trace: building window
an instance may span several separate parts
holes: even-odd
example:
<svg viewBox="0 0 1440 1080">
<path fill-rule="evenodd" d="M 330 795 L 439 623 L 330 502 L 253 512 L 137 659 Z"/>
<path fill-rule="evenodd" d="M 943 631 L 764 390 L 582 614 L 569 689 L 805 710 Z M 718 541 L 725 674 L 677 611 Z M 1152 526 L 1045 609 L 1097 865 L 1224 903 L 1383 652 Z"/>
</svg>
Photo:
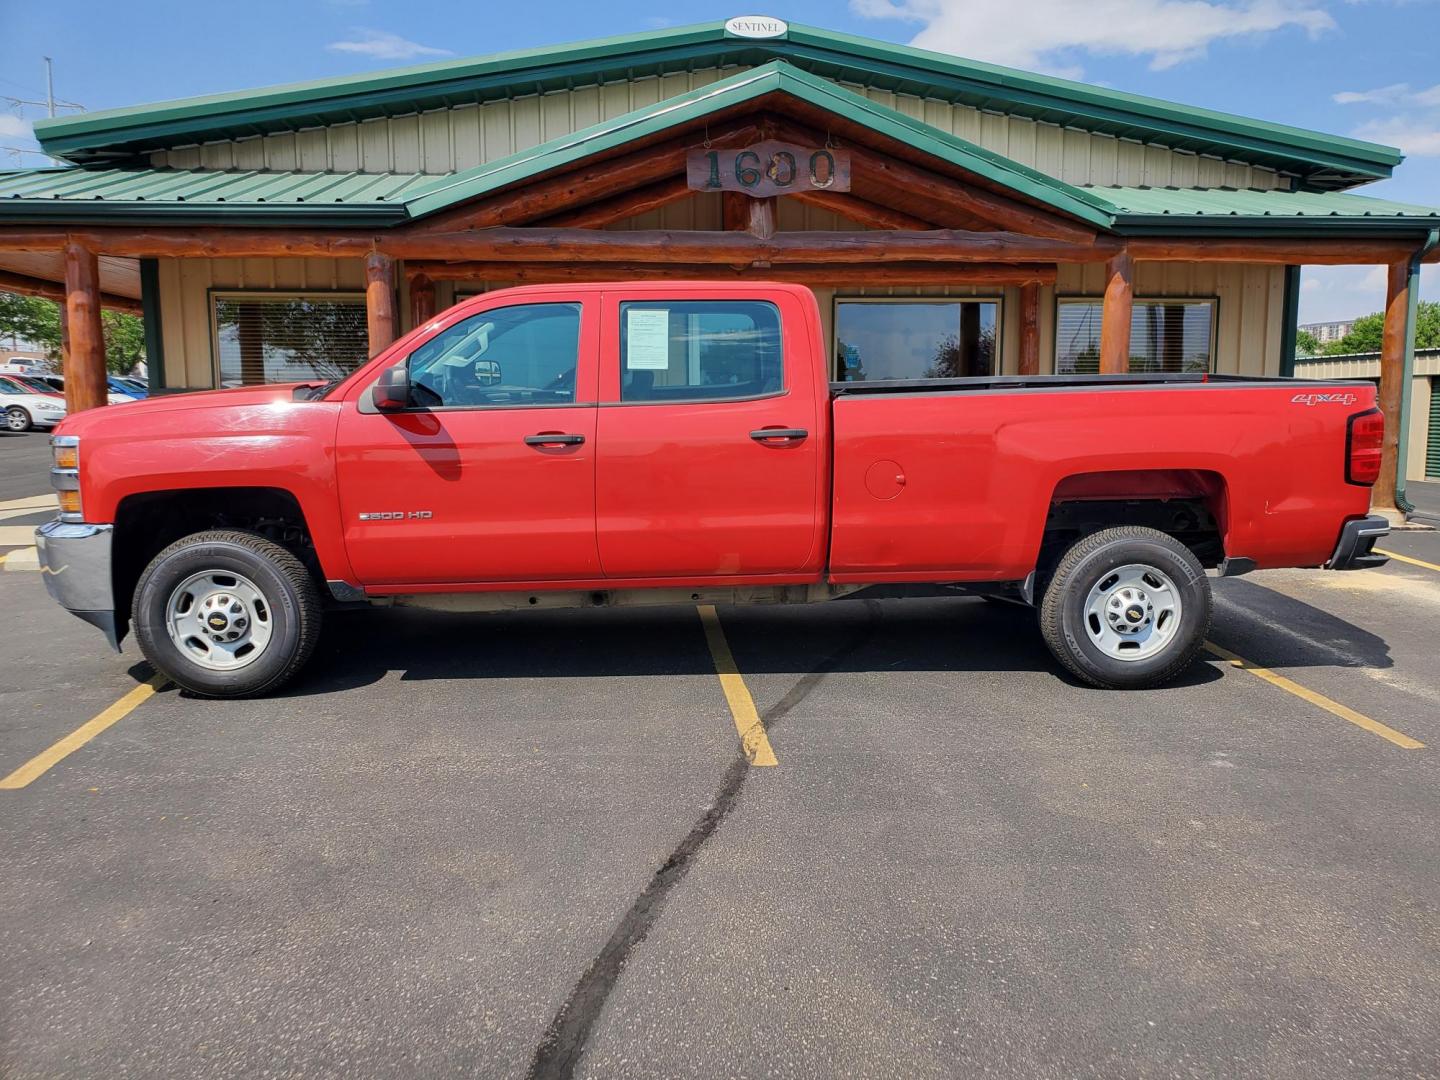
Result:
<svg viewBox="0 0 1440 1080">
<path fill-rule="evenodd" d="M 658 402 L 692 400 L 732 400 L 777 393 L 784 389 L 779 310 L 772 303 L 752 301 L 623 302 L 620 309 L 621 400 L 628 402 Z"/>
<path fill-rule="evenodd" d="M 1129 369 L 1134 372 L 1208 372 L 1213 368 L 1216 300 L 1165 299 L 1161 300 L 1137 300 L 1133 303 Z M 1087 299 L 1060 299 L 1057 306 L 1055 374 L 1086 374 L 1097 373 L 1102 316 L 1102 301 Z"/>
<path fill-rule="evenodd" d="M 843 299 L 835 301 L 836 377 L 841 381 L 932 379 L 994 375 L 997 369 L 996 334 L 999 317 L 998 300 L 891 300 Z"/>
<path fill-rule="evenodd" d="M 279 382 L 334 381 L 346 376 L 369 358 L 366 309 L 363 296 L 330 294 L 212 293 L 212 309 L 220 386 L 227 387 Z"/>
</svg>

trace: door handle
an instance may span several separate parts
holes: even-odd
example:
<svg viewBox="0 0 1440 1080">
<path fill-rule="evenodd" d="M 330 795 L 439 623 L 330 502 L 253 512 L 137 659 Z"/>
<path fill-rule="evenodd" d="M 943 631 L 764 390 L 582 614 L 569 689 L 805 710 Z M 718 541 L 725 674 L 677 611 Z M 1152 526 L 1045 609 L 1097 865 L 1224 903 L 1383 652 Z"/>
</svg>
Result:
<svg viewBox="0 0 1440 1080">
<path fill-rule="evenodd" d="M 553 432 L 548 432 L 527 436 L 523 439 L 527 445 L 541 447 L 554 447 L 583 444 L 585 440 L 584 434 L 573 434 Z"/>
<path fill-rule="evenodd" d="M 749 433 L 749 438 L 763 444 L 773 441 L 799 441 L 808 437 L 807 429 L 791 428 L 780 428 L 776 427 L 753 430 Z"/>
</svg>

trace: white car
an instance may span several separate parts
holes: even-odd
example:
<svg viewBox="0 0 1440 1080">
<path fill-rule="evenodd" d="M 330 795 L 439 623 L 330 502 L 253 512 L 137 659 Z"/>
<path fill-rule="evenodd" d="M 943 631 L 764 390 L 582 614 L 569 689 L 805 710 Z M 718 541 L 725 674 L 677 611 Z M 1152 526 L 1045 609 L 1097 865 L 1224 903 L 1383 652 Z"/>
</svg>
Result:
<svg viewBox="0 0 1440 1080">
<path fill-rule="evenodd" d="M 0 425 L 12 432 L 24 432 L 36 428 L 52 428 L 65 418 L 66 410 L 63 397 L 37 393 L 5 376 L 0 376 Z"/>
</svg>

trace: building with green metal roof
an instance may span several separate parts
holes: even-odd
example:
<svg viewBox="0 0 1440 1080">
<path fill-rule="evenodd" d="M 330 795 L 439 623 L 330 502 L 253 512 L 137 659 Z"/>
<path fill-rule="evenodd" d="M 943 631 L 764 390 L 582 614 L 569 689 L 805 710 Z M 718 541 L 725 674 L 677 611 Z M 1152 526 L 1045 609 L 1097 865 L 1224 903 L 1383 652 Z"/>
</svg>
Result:
<svg viewBox="0 0 1440 1080">
<path fill-rule="evenodd" d="M 1299 264 L 1313 262 L 1411 263 L 1440 235 L 1440 210 L 1371 198 L 1356 189 L 1390 175 L 1403 159 L 1394 148 L 802 26 L 761 38 L 717 23 L 58 118 L 38 123 L 37 139 L 64 167 L 0 173 L 0 282 L 56 289 L 66 242 L 96 258 L 101 294 L 144 301 L 156 389 L 179 390 L 303 375 L 314 354 L 306 319 L 325 327 L 338 371 L 378 347 L 366 323 L 367 274 L 393 289 L 401 331 L 464 294 L 516 281 L 672 275 L 777 276 L 809 282 L 820 297 L 838 379 L 921 375 L 953 338 L 964 355 L 963 373 L 1072 372 L 1098 368 L 1105 285 L 1122 274 L 1130 297 L 1127 365 L 1134 369 L 1287 374 L 1292 356 Z M 823 154 L 847 164 L 842 180 L 747 190 L 744 152 L 763 143 L 767 154 Z M 762 257 L 723 263 L 705 237 L 746 230 Z M 754 160 L 779 183 L 791 168 L 774 156 Z M 708 179 L 692 167 L 709 151 L 716 153 Z M 596 255 L 556 261 L 555 246 Z"/>
</svg>

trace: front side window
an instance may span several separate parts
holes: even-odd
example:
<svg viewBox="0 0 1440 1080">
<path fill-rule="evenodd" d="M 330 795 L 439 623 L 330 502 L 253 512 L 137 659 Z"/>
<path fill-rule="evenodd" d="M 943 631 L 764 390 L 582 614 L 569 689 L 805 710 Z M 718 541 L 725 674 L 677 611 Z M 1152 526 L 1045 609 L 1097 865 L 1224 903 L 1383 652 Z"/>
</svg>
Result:
<svg viewBox="0 0 1440 1080">
<path fill-rule="evenodd" d="M 1212 300 L 1176 300 L 1137 300 L 1133 302 L 1129 366 L 1130 372 L 1176 373 L 1212 371 L 1216 301 Z M 1099 350 L 1103 302 L 1092 299 L 1061 299 L 1057 305 L 1056 374 L 1093 374 L 1099 371 Z"/>
<path fill-rule="evenodd" d="M 412 399 L 418 407 L 448 407 L 538 406 L 574 403 L 579 350 L 581 303 L 539 303 L 504 307 L 475 314 L 447 328 L 411 353 L 408 360 Z"/>
<path fill-rule="evenodd" d="M 994 375 L 996 367 L 996 332 L 999 305 L 997 301 L 939 300 L 923 302 L 840 300 L 836 304 L 836 378 L 841 381 L 935 379 Z"/>
<path fill-rule="evenodd" d="M 278 382 L 331 381 L 342 379 L 368 359 L 366 311 L 363 297 L 339 297 L 331 295 L 214 294 L 213 309 L 221 386 L 228 387 Z"/>
<path fill-rule="evenodd" d="M 783 366 L 779 311 L 772 303 L 753 301 L 639 301 L 620 304 L 621 401 L 652 402 L 740 399 L 778 393 L 783 389 Z"/>
</svg>

